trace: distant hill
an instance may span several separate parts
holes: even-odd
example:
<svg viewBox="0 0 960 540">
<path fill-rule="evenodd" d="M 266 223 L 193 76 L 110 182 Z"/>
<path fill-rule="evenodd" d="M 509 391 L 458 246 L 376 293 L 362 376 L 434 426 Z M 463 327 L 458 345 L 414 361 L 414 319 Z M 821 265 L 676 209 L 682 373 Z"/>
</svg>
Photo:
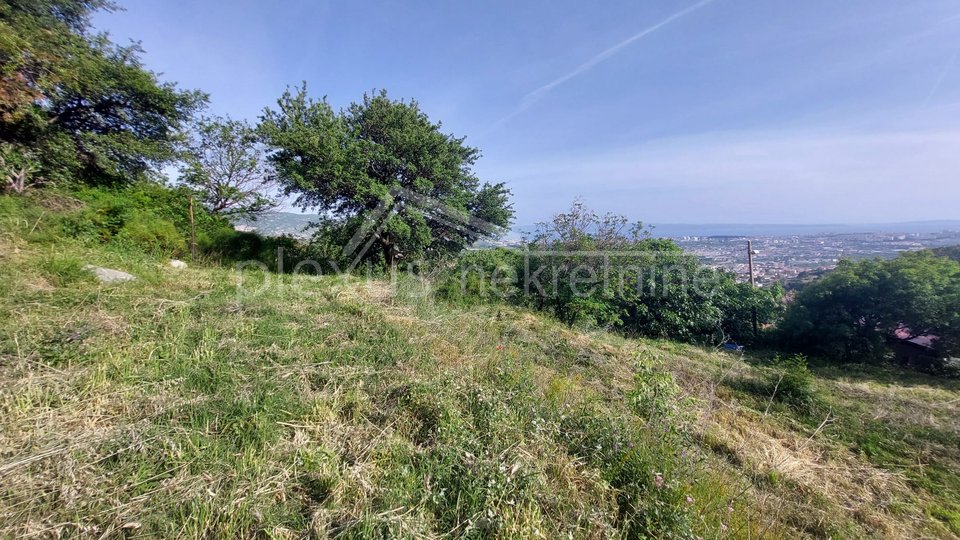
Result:
<svg viewBox="0 0 960 540">
<path fill-rule="evenodd" d="M 312 236 L 308 229 L 311 222 L 315 222 L 319 217 L 315 214 L 304 214 L 288 212 L 269 212 L 260 216 L 255 220 L 244 219 L 237 221 L 235 225 L 245 228 L 250 228 L 265 236 L 280 236 L 287 235 L 302 238 Z"/>
</svg>

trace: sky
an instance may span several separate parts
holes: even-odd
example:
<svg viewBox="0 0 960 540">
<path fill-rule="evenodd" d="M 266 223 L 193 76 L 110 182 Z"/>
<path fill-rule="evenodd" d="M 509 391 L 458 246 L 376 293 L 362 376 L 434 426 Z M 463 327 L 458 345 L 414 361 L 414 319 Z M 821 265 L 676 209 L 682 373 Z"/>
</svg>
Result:
<svg viewBox="0 0 960 540">
<path fill-rule="evenodd" d="M 255 121 L 265 107 L 273 106 L 286 87 L 306 82 L 310 93 L 341 109 L 373 89 L 386 89 L 393 98 L 416 99 L 430 118 L 483 152 L 474 170 L 483 181 L 505 182 L 512 191 L 517 225 L 538 222 L 566 208 L 577 197 L 599 212 L 614 212 L 651 223 L 860 223 L 960 218 L 960 0 L 609 0 L 602 2 L 563 0 L 460 2 L 380 1 L 120 0 L 123 11 L 96 15 L 94 25 L 120 43 L 141 41 L 146 66 L 182 87 L 202 89 L 211 95 L 210 113 Z"/>
</svg>

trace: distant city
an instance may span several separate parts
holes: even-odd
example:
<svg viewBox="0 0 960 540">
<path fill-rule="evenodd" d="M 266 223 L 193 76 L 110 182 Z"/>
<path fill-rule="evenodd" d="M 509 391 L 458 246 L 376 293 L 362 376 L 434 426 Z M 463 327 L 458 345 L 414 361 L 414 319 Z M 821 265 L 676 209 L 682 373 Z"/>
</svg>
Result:
<svg viewBox="0 0 960 540">
<path fill-rule="evenodd" d="M 835 266 L 840 259 L 891 258 L 904 251 L 960 245 L 960 221 L 928 221 L 922 222 L 874 224 L 801 225 L 707 224 L 692 225 L 674 224 L 654 225 L 651 229 L 654 236 L 672 238 L 685 250 L 698 256 L 705 264 L 734 272 L 742 279 L 748 279 L 747 240 L 752 241 L 754 253 L 754 273 L 756 282 L 762 286 L 780 281 L 788 285 L 811 279 Z M 310 235 L 306 229 L 317 216 L 274 211 L 255 220 L 237 224 L 239 230 L 253 230 L 268 236 L 288 235 L 305 238 Z M 515 228 L 502 239 L 484 243 L 483 247 L 504 246 L 519 246 L 524 235 L 533 229 L 532 225 Z"/>
<path fill-rule="evenodd" d="M 754 274 L 758 285 L 771 284 L 778 281 L 789 285 L 799 280 L 806 280 L 835 267 L 841 258 L 860 259 L 879 257 L 892 258 L 904 251 L 960 245 L 960 228 L 956 231 L 946 231 L 931 233 L 877 233 L 819 234 L 784 236 L 688 236 L 675 238 L 678 244 L 687 251 L 698 255 L 705 264 L 733 271 L 742 279 L 747 279 L 749 274 L 747 251 L 747 241 L 751 240 L 754 253 Z"/>
</svg>

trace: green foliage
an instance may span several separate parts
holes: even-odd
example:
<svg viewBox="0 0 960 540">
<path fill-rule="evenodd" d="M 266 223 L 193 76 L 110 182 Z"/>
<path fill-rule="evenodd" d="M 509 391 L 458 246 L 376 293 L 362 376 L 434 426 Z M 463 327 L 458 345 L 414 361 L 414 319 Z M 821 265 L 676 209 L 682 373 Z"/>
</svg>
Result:
<svg viewBox="0 0 960 540">
<path fill-rule="evenodd" d="M 252 232 L 242 232 L 229 229 L 221 229 L 211 236 L 205 236 L 199 243 L 202 251 L 218 258 L 224 263 L 259 263 L 270 272 L 315 274 L 329 273 L 330 268 L 303 263 L 314 260 L 308 246 L 298 239 L 289 236 L 271 237 L 264 237 Z"/>
<path fill-rule="evenodd" d="M 44 276 L 50 280 L 53 284 L 59 287 L 69 286 L 75 284 L 93 281 L 93 275 L 88 271 L 84 269 L 84 263 L 75 257 L 64 255 L 56 255 L 43 260 L 41 264 L 41 270 Z"/>
<path fill-rule="evenodd" d="M 755 313 L 759 325 L 774 323 L 780 321 L 785 310 L 783 286 L 779 283 L 765 288 L 756 288 L 745 282 L 737 282 L 734 275 L 727 274 L 717 281 L 715 301 L 722 314 L 720 325 L 724 337 L 736 343 L 745 344 L 756 343 L 758 336 L 754 336 L 752 320 Z M 770 335 L 761 328 L 759 339 L 763 340 Z"/>
<path fill-rule="evenodd" d="M 439 297 L 452 302 L 468 305 L 515 301 L 519 300 L 522 291 L 520 282 L 522 273 L 523 254 L 516 250 L 504 248 L 464 251 L 456 260 L 454 265 L 443 272 L 438 280 L 436 290 Z"/>
<path fill-rule="evenodd" d="M 959 262 L 960 262 L 960 246 L 950 246 L 944 247 L 936 248 L 932 250 L 936 255 L 943 257 L 947 257 Z"/>
<path fill-rule="evenodd" d="M 127 243 L 145 252 L 161 254 L 176 255 L 184 253 L 187 248 L 187 242 L 184 235 L 180 233 L 172 222 L 146 213 L 140 213 L 125 222 L 118 232 L 116 237 L 120 242 Z"/>
<path fill-rule="evenodd" d="M 271 173 L 266 166 L 261 145 L 254 129 L 244 121 L 219 118 L 203 119 L 198 121 L 194 127 L 193 134 L 185 144 L 184 163 L 181 169 L 181 179 L 188 185 L 199 191 L 203 203 L 211 213 L 236 217 L 253 217 L 276 206 L 277 202 L 268 192 L 274 190 L 270 179 Z"/>
<path fill-rule="evenodd" d="M 767 380 L 772 399 L 798 407 L 807 407 L 813 404 L 816 398 L 813 388 L 814 376 L 808 367 L 806 356 L 798 354 L 790 356 L 775 356 L 772 367 Z"/>
<path fill-rule="evenodd" d="M 670 372 L 664 369 L 662 365 L 645 356 L 638 358 L 635 380 L 635 388 L 628 396 L 632 407 L 637 414 L 651 422 L 675 431 L 684 423 L 683 411 L 687 403 L 680 399 L 681 390 Z"/>
<path fill-rule="evenodd" d="M 815 386 L 816 378 L 809 368 L 807 358 L 801 354 L 786 356 L 777 353 L 772 359 L 765 359 L 757 364 L 753 372 L 734 377 L 727 383 L 730 387 L 744 393 L 744 397 L 749 397 L 755 406 L 766 413 L 772 409 L 789 414 L 794 413 L 805 419 L 812 413 L 820 410 L 823 401 Z"/>
<path fill-rule="evenodd" d="M 174 158 L 174 142 L 181 125 L 206 99 L 201 93 L 180 91 L 172 84 L 160 82 L 155 74 L 145 69 L 139 59 L 139 45 L 118 46 L 110 42 L 105 35 L 90 33 L 89 18 L 95 10 L 112 7 L 109 2 L 74 0 L 8 0 L 0 3 L 0 79 L 0 140 L 14 142 L 35 152 L 40 166 L 40 174 L 47 182 L 68 183 L 80 180 L 91 183 L 123 183 L 144 178 L 159 165 Z"/>
<path fill-rule="evenodd" d="M 142 182 L 131 185 L 112 188 L 99 187 L 83 188 L 69 192 L 83 203 L 77 211 L 47 217 L 57 221 L 60 235 L 92 243 L 107 243 L 139 252 L 179 256 L 186 253 L 190 234 L 189 200 L 197 193 L 185 186 L 170 187 L 151 182 Z M 308 265 L 297 267 L 299 262 L 313 258 L 304 242 L 291 237 L 263 237 L 255 233 L 236 231 L 227 219 L 198 206 L 193 209 L 197 243 L 199 254 L 229 264 L 250 261 L 260 263 L 269 271 L 315 273 L 329 270 Z"/>
<path fill-rule="evenodd" d="M 960 263 L 927 251 L 905 253 L 893 260 L 842 261 L 835 270 L 804 288 L 788 311 L 782 326 L 783 338 L 788 345 L 841 362 L 859 362 L 880 361 L 888 357 L 887 343 L 898 330 L 916 336 L 932 335 L 940 338 L 936 344 L 942 355 L 957 354 L 960 349 Z"/>
<path fill-rule="evenodd" d="M 63 229 L 68 236 L 96 242 L 131 241 L 141 248 L 148 247 L 151 238 L 161 243 L 155 246 L 162 251 L 182 250 L 185 240 L 190 235 L 189 201 L 194 192 L 184 187 L 171 188 L 152 182 L 140 182 L 130 186 L 113 188 L 85 188 L 72 192 L 84 205 L 79 211 L 63 216 Z M 224 218 L 213 215 L 201 208 L 196 208 L 194 214 L 198 238 L 215 236 L 232 232 L 232 226 Z"/>
<path fill-rule="evenodd" d="M 30 152 L 10 144 L 1 144 L 0 149 L 0 191 L 6 193 L 21 194 L 38 183 L 34 175 L 39 169 L 38 162 Z"/>
<path fill-rule="evenodd" d="M 569 211 L 555 216 L 552 222 L 540 224 L 537 234 L 528 245 L 526 271 L 523 285 L 526 301 L 532 306 L 550 311 L 569 324 L 623 329 L 627 333 L 653 337 L 668 337 L 685 341 L 716 342 L 726 339 L 749 340 L 752 310 L 756 308 L 761 323 L 773 321 L 779 315 L 782 289 L 755 290 L 746 285 L 736 283 L 733 274 L 706 268 L 670 240 L 652 238 L 640 223 L 630 225 L 626 217 L 609 214 L 600 217 L 576 201 Z"/>
<path fill-rule="evenodd" d="M 495 227 L 506 227 L 513 215 L 508 199 L 510 193 L 503 184 L 482 184 L 471 170 L 479 156 L 479 150 L 464 144 L 464 139 L 440 132 L 440 124 L 433 123 L 414 101 L 393 101 L 383 92 L 365 97 L 338 114 L 324 101 L 315 101 L 309 98 L 304 87 L 294 94 L 288 91 L 278 100 L 278 109 L 265 111 L 259 130 L 265 141 L 273 150 L 270 159 L 286 191 L 297 195 L 296 203 L 303 208 L 318 208 L 327 218 L 326 228 L 343 230 L 338 237 L 348 239 L 362 227 L 369 227 L 370 213 L 380 208 L 390 209 L 369 232 L 372 242 L 363 259 L 392 265 L 399 260 L 436 259 L 459 251 L 479 238 L 497 233 Z M 453 225 L 458 221 L 472 226 L 464 227 Z M 479 228 L 472 225 L 487 222 Z"/>
</svg>

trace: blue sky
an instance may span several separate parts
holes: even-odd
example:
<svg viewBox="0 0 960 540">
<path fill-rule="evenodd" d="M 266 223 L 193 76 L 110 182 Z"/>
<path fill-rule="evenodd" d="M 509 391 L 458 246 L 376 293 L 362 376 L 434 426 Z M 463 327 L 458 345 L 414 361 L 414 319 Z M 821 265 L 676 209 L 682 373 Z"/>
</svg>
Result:
<svg viewBox="0 0 960 540">
<path fill-rule="evenodd" d="M 311 93 L 341 108 L 373 88 L 386 88 L 394 98 L 415 98 L 432 118 L 484 151 L 476 170 L 483 180 L 507 182 L 513 192 L 518 224 L 533 223 L 565 208 L 578 195 L 594 208 L 658 223 L 851 223 L 960 218 L 960 0 L 822 0 L 584 1 L 390 2 L 120 0 L 126 11 L 98 15 L 93 23 L 122 44 L 132 37 L 143 42 L 146 66 L 183 86 L 210 92 L 212 112 L 253 120 L 289 86 L 306 81 Z"/>
</svg>

